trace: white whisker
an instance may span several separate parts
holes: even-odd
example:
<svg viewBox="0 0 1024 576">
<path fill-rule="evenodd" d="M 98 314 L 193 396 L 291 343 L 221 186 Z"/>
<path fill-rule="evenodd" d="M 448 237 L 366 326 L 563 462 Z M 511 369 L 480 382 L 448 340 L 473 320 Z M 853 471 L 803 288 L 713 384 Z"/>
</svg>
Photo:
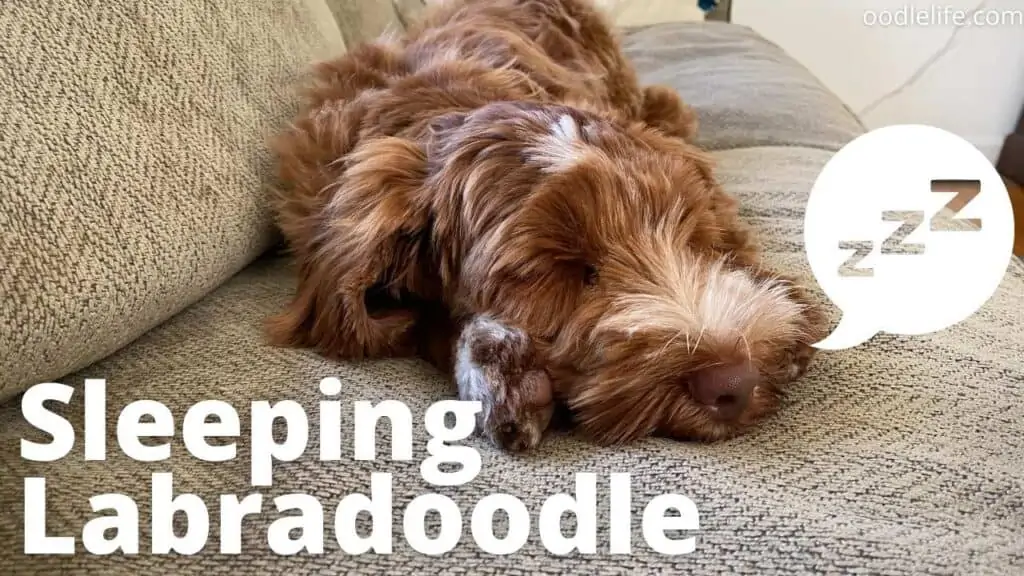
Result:
<svg viewBox="0 0 1024 576">
<path fill-rule="evenodd" d="M 739 334 L 741 340 L 744 344 L 746 349 L 747 355 L 747 359 L 752 358 L 751 348 L 748 340 L 746 336 L 742 333 Z"/>
<path fill-rule="evenodd" d="M 678 337 L 686 332 L 686 328 L 683 328 L 670 338 L 666 343 L 659 351 L 655 356 L 656 357 L 660 356 L 665 353 L 665 352 Z"/>
<path fill-rule="evenodd" d="M 695 352 L 696 350 L 699 346 L 702 339 L 705 333 L 706 325 L 702 324 L 701 329 L 694 347 Z"/>
</svg>

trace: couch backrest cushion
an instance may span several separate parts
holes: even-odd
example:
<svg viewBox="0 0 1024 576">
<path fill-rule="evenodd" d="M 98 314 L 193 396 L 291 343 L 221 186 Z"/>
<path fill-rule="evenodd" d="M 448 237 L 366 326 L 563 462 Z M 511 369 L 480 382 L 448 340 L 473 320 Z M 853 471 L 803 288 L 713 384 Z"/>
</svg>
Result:
<svg viewBox="0 0 1024 576">
<path fill-rule="evenodd" d="M 615 25 L 624 28 L 703 20 L 704 14 L 698 4 L 698 0 L 593 0 L 593 2 L 607 13 Z M 440 3 L 446 0 L 392 0 L 399 14 L 406 18 L 415 14 L 422 6 Z M 336 0 L 342 2 L 355 0 Z"/>
<path fill-rule="evenodd" d="M 403 11 L 408 4 L 403 4 L 403 0 L 324 0 L 336 20 L 341 33 L 347 46 L 352 46 L 360 42 L 373 39 L 388 31 L 398 31 L 402 29 L 401 17 Z M 422 4 L 422 0 L 412 0 L 418 7 Z"/>
<path fill-rule="evenodd" d="M 0 297 L 0 401 L 34 383 L 59 377 L 109 354 L 208 293 L 264 251 L 274 241 L 273 225 L 264 200 L 270 174 L 266 137 L 293 113 L 295 81 L 311 60 L 341 53 L 345 45 L 325 0 L 248 0 L 241 2 L 138 0 L 110 0 L 102 2 L 0 2 Z"/>
<path fill-rule="evenodd" d="M 695 21 L 700 21 L 704 19 L 704 13 L 699 7 L 697 0 L 595 0 L 595 3 L 611 16 L 613 23 L 617 26 L 626 28 L 662 24 Z"/>
</svg>

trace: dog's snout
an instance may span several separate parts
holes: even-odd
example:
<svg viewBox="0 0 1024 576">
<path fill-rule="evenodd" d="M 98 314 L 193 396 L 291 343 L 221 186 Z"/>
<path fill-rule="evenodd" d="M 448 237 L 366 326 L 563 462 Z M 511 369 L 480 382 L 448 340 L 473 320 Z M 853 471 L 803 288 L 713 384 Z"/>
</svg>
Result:
<svg viewBox="0 0 1024 576">
<path fill-rule="evenodd" d="M 724 420 L 735 420 L 742 414 L 748 405 L 759 377 L 757 371 L 746 365 L 729 365 L 707 368 L 697 372 L 690 381 L 690 393 L 694 400 L 708 407 L 716 418 Z"/>
</svg>

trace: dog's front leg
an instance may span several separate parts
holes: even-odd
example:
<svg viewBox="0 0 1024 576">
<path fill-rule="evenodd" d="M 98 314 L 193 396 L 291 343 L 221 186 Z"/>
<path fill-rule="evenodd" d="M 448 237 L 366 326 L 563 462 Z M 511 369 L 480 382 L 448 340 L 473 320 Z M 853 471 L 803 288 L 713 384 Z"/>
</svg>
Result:
<svg viewBox="0 0 1024 576">
<path fill-rule="evenodd" d="M 528 336 L 521 330 L 507 326 L 487 316 L 477 316 L 469 319 L 462 327 L 456 345 L 454 363 L 454 377 L 461 400 L 482 402 L 482 409 L 477 418 L 477 431 L 499 447 L 516 452 L 530 449 L 538 445 L 550 423 L 554 409 L 551 380 L 544 369 L 537 365 L 535 350 Z"/>
</svg>

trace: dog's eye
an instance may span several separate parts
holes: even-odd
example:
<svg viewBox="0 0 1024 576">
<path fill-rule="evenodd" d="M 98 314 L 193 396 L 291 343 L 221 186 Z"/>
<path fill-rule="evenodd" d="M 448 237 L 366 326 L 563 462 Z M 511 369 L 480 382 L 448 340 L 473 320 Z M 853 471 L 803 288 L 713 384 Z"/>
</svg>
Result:
<svg viewBox="0 0 1024 576">
<path fill-rule="evenodd" d="M 584 269 L 584 281 L 586 285 L 591 286 L 595 285 L 598 281 L 599 276 L 598 271 L 596 267 L 592 265 L 587 265 Z"/>
</svg>

